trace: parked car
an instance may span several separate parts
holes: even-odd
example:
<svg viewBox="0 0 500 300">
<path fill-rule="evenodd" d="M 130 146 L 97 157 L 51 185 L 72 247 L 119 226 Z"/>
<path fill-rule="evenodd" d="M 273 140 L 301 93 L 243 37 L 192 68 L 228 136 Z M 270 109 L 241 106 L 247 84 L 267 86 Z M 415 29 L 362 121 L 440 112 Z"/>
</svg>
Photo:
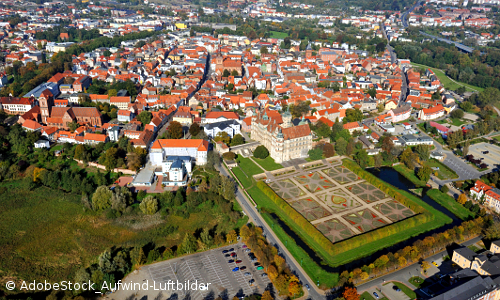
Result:
<svg viewBox="0 0 500 300">
<path fill-rule="evenodd" d="M 232 269 L 233 272 L 239 271 L 239 267 L 234 267 L 236 268 Z"/>
<path fill-rule="evenodd" d="M 393 289 L 398 292 L 402 291 L 395 285 L 393 285 Z"/>
<path fill-rule="evenodd" d="M 228 260 L 228 263 L 233 263 L 235 261 L 233 260 Z"/>
<path fill-rule="evenodd" d="M 438 264 L 436 262 L 432 261 L 432 264 L 437 267 L 438 267 Z"/>
<path fill-rule="evenodd" d="M 268 276 L 267 273 L 263 273 L 262 275 L 261 273 L 261 277 L 267 277 Z"/>
<path fill-rule="evenodd" d="M 222 253 L 224 254 L 230 252 L 227 250 L 223 250 Z"/>
<path fill-rule="evenodd" d="M 253 279 L 252 279 L 248 281 L 250 282 L 248 283 L 252 284 L 256 281 Z"/>
<path fill-rule="evenodd" d="M 242 266 L 241 268 L 240 266 L 240 270 L 245 270 L 246 268 L 246 266 Z"/>
<path fill-rule="evenodd" d="M 244 251 L 248 253 L 248 252 L 252 251 L 248 248 L 244 250 Z"/>
<path fill-rule="evenodd" d="M 305 284 L 305 287 L 308 289 L 306 290 L 310 290 L 310 286 L 307 284 Z"/>
<path fill-rule="evenodd" d="M 484 151 L 481 153 L 485 154 L 489 154 L 489 151 Z"/>
<path fill-rule="evenodd" d="M 374 295 L 376 299 L 379 299 L 379 297 L 377 293 L 375 292 L 373 292 L 373 296 Z"/>
<path fill-rule="evenodd" d="M 254 266 L 259 266 L 260 264 L 261 263 L 258 262 L 254 263 Z"/>
<path fill-rule="evenodd" d="M 242 260 L 236 260 L 236 262 L 237 264 L 242 263 Z"/>
<path fill-rule="evenodd" d="M 243 250 L 244 249 L 248 247 L 245 245 L 242 246 Z"/>
<path fill-rule="evenodd" d="M 230 248 L 228 251 L 230 252 L 234 251 L 234 248 Z"/>
<path fill-rule="evenodd" d="M 223 256 L 225 257 L 230 257 L 230 253 L 229 255 L 228 253 Z"/>
<path fill-rule="evenodd" d="M 258 266 L 257 269 L 258 270 L 262 270 L 264 268 L 262 266 Z"/>
<path fill-rule="evenodd" d="M 250 272 L 246 272 L 245 274 L 244 272 L 244 276 L 249 276 L 252 274 Z"/>
<path fill-rule="evenodd" d="M 234 252 L 230 254 L 232 256 L 230 257 L 235 257 L 236 256 L 236 252 L 235 254 Z"/>
</svg>

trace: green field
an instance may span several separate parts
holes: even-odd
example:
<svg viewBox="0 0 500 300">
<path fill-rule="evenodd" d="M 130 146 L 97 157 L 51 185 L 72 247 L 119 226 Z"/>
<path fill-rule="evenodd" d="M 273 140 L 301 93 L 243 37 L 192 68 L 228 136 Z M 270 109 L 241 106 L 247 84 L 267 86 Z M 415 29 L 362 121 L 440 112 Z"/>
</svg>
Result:
<svg viewBox="0 0 500 300">
<path fill-rule="evenodd" d="M 240 168 L 249 176 L 252 176 L 257 174 L 264 173 L 264 171 L 251 160 L 252 159 L 241 157 L 243 156 L 238 156 L 236 159 Z"/>
<path fill-rule="evenodd" d="M 274 159 L 269 156 L 267 158 L 263 159 L 261 159 L 253 157 L 254 162 L 255 161 L 261 166 L 268 171 L 271 171 L 283 168 L 283 167 L 281 164 L 275 163 Z"/>
<path fill-rule="evenodd" d="M 81 195 L 68 193 L 46 187 L 36 187 L 32 190 L 28 190 L 25 180 L 0 182 L 0 229 L 2 233 L 0 240 L 0 268 L 5 276 L 26 280 L 38 280 L 45 279 L 52 282 L 71 279 L 80 267 L 87 267 L 96 262 L 98 256 L 106 249 L 123 246 L 130 247 L 144 245 L 151 242 L 158 246 L 170 247 L 180 244 L 186 233 L 191 233 L 208 226 L 224 232 L 241 226 L 248 221 L 247 217 L 240 218 L 234 223 L 225 218 L 221 218 L 221 206 L 204 202 L 198 206 L 200 212 L 190 214 L 188 218 L 169 214 L 167 224 L 160 214 L 152 215 L 145 215 L 136 210 L 131 211 L 116 219 L 108 219 L 102 212 L 85 211 L 81 201 Z M 173 232 L 165 233 L 165 227 L 178 227 Z M 239 205 L 233 206 L 238 209 Z"/>
<path fill-rule="evenodd" d="M 283 32 L 271 31 L 270 32 L 270 38 L 283 39 L 289 36 L 288 35 L 288 34 Z"/>
<path fill-rule="evenodd" d="M 437 177 L 442 180 L 453 179 L 459 178 L 459 176 L 451 169 L 439 161 L 434 159 L 430 159 L 425 163 L 430 167 L 437 167 L 439 168 Z M 433 169 L 433 173 L 435 172 Z"/>
<path fill-rule="evenodd" d="M 479 87 L 470 85 L 468 84 L 455 81 L 455 82 L 450 79 L 442 70 L 415 63 L 411 63 L 413 66 L 431 69 L 436 75 L 439 79 L 445 88 L 449 90 L 455 90 L 462 86 L 466 87 L 466 90 L 469 91 L 476 92 L 480 92 L 484 90 L 484 89 Z"/>
<path fill-rule="evenodd" d="M 493 136 L 492 138 L 498 141 L 500 141 L 500 135 L 496 135 L 498 136 Z"/>
<path fill-rule="evenodd" d="M 251 175 L 247 174 L 239 167 L 234 167 L 236 168 L 232 168 L 232 170 L 235 175 L 242 184 L 245 189 L 249 188 L 253 183 L 253 180 Z"/>
<path fill-rule="evenodd" d="M 474 218 L 475 214 L 467 209 L 456 201 L 452 197 L 447 194 L 445 194 L 440 191 L 436 189 L 432 189 L 427 192 L 427 195 L 432 199 L 447 209 L 462 220 L 468 220 Z"/>
<path fill-rule="evenodd" d="M 320 283 L 328 287 L 334 286 L 338 278 L 337 274 L 328 272 L 322 267 L 316 263 L 310 257 L 313 253 L 307 253 L 305 249 L 301 248 L 281 227 L 277 226 L 278 220 L 274 220 L 272 216 L 267 212 L 273 213 L 282 221 L 304 242 L 315 251 L 324 264 L 335 267 L 360 258 L 365 257 L 379 250 L 407 239 L 411 236 L 415 236 L 426 231 L 438 228 L 447 223 L 452 222 L 449 218 L 425 203 L 421 199 L 403 191 L 398 190 L 390 185 L 380 181 L 383 185 L 396 190 L 404 196 L 421 206 L 433 215 L 433 220 L 410 228 L 344 252 L 342 255 L 331 255 L 321 246 L 290 217 L 274 202 L 256 186 L 254 186 L 247 190 L 249 194 L 254 200 L 263 214 L 266 221 L 273 229 L 283 243 L 287 244 L 287 248 L 294 256 L 297 261 L 303 261 L 303 266 L 305 270 L 311 278 L 322 278 Z M 237 177 L 241 180 L 240 175 L 235 173 Z"/>
</svg>

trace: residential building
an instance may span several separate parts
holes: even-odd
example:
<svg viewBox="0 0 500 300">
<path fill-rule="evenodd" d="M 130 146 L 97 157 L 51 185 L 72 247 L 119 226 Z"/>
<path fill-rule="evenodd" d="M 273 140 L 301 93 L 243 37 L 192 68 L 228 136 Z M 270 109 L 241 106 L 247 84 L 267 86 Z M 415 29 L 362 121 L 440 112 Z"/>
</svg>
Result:
<svg viewBox="0 0 500 300">
<path fill-rule="evenodd" d="M 16 115 L 21 115 L 29 111 L 33 106 L 34 99 L 32 98 L 28 98 L 6 97 L 0 97 L 0 109 L 5 111 L 7 114 Z"/>
<path fill-rule="evenodd" d="M 444 116 L 446 112 L 444 107 L 440 104 L 439 105 L 425 109 L 420 110 L 418 117 L 421 120 L 431 120 Z"/>
<path fill-rule="evenodd" d="M 410 135 L 404 135 L 400 137 L 401 143 L 402 145 L 407 146 L 426 145 L 433 145 L 433 141 L 430 137 L 421 135 L 422 136 L 417 136 L 408 134 Z"/>
<path fill-rule="evenodd" d="M 219 132 L 226 132 L 232 139 L 236 134 L 240 134 L 241 125 L 236 121 L 235 120 L 231 120 L 229 121 L 217 122 L 208 124 L 203 127 L 205 132 L 209 138 L 213 138 L 216 137 Z"/>
</svg>

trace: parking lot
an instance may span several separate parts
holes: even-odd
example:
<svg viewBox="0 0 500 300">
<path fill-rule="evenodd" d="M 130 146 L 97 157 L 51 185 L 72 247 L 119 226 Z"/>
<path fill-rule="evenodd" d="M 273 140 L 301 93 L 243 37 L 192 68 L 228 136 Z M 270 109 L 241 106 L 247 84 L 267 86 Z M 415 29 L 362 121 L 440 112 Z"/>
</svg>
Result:
<svg viewBox="0 0 500 300">
<path fill-rule="evenodd" d="M 473 155 L 477 159 L 483 158 L 483 162 L 487 164 L 489 170 L 497 167 L 498 164 L 500 164 L 500 147 L 486 143 L 478 143 L 480 144 L 471 145 L 469 148 L 469 154 Z M 483 155 L 484 151 L 488 151 L 488 154 L 484 154 Z"/>
<path fill-rule="evenodd" d="M 177 293 L 178 297 L 182 298 L 188 295 L 194 300 L 199 300 L 203 299 L 210 294 L 215 298 L 220 295 L 226 295 L 230 300 L 234 296 L 250 295 L 256 293 L 263 293 L 270 283 L 268 277 L 261 277 L 265 270 L 257 270 L 256 262 L 251 262 L 248 253 L 241 243 L 204 252 L 180 258 L 158 263 L 144 267 L 149 274 L 150 280 L 154 281 L 158 286 L 161 282 L 162 286 L 170 281 L 185 283 L 188 279 L 191 283 L 197 281 L 200 283 L 210 283 L 208 290 L 184 291 L 163 291 L 162 295 L 166 298 L 170 297 L 173 293 Z M 222 252 L 229 249 L 234 249 L 234 251 Z M 233 252 L 235 257 L 230 257 Z M 228 263 L 231 259 L 234 262 Z M 250 283 L 253 278 L 254 282 Z"/>
</svg>

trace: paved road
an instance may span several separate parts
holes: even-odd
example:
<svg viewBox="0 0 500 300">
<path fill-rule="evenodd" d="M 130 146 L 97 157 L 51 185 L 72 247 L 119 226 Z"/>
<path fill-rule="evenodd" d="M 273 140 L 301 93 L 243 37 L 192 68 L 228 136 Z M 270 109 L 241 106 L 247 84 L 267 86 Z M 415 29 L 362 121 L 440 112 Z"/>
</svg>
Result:
<svg viewBox="0 0 500 300">
<path fill-rule="evenodd" d="M 311 288 L 308 292 L 309 299 L 326 299 L 324 292 L 316 287 L 294 258 L 288 251 L 260 215 L 248 198 L 244 195 L 239 188 L 236 193 L 236 197 L 245 212 L 253 222 L 257 226 L 261 227 L 269 242 L 277 247 L 284 257 L 291 270 L 301 281 L 303 285 L 308 284 Z M 218 168 L 222 175 L 227 176 L 231 176 L 223 165 Z"/>
<path fill-rule="evenodd" d="M 415 8 L 415 7 L 419 5 L 420 1 L 416 1 L 416 3 L 408 10 L 404 12 L 401 16 L 402 21 L 403 25 L 405 28 L 409 26 L 408 23 L 408 16 Z"/>
<path fill-rule="evenodd" d="M 408 281 L 411 277 L 415 276 L 426 277 L 421 274 L 421 269 L 418 263 L 416 263 L 399 270 L 389 274 L 379 277 L 371 281 L 362 284 L 357 286 L 358 293 L 361 293 L 371 288 L 376 287 L 381 288 L 383 283 L 390 281 L 399 281 L 404 283 L 410 286 Z M 446 250 L 435 254 L 425 259 L 425 260 L 430 262 L 434 261 L 440 266 L 438 267 L 432 266 L 427 272 L 427 276 L 431 276 L 439 272 L 447 273 L 453 271 L 448 264 L 442 264 L 443 258 L 444 256 L 448 255 Z M 466 242 L 462 243 L 463 246 L 471 245 L 480 241 L 482 237 L 478 237 L 473 239 Z"/>
</svg>

